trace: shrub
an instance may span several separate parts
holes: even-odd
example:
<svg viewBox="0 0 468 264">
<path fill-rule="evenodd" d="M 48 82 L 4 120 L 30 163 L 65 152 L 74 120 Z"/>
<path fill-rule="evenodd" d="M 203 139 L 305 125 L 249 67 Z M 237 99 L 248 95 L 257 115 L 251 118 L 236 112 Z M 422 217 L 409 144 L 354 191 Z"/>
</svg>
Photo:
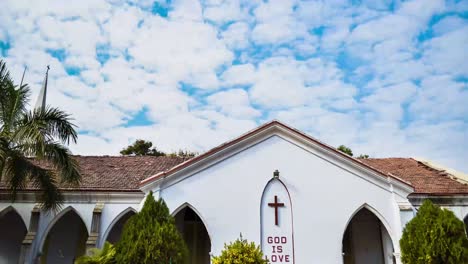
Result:
<svg viewBox="0 0 468 264">
<path fill-rule="evenodd" d="M 120 241 L 116 245 L 116 264 L 132 263 L 145 264 L 166 263 L 179 264 L 184 263 L 188 252 L 184 241 L 181 235 L 177 229 L 173 217 L 169 215 L 169 210 L 162 198 L 155 202 L 152 192 L 150 192 L 146 199 L 143 207 L 141 211 L 130 218 L 124 227 Z"/>
<path fill-rule="evenodd" d="M 440 263 L 449 264 L 468 263 L 468 240 L 464 228 L 464 223 L 455 216 L 451 210 L 443 209 L 426 199 L 417 214 L 406 226 L 404 230 L 400 245 L 402 253 L 402 261 L 406 264 L 415 264 Z"/>
<path fill-rule="evenodd" d="M 259 246 L 256 246 L 254 242 L 249 243 L 247 240 L 243 239 L 241 234 L 240 238 L 235 241 L 230 243 L 229 245 L 225 244 L 224 248 L 220 256 L 213 258 L 213 264 L 233 264 L 237 263 L 250 264 L 265 264 L 269 263 L 268 260 L 263 257 L 263 254 Z"/>
<path fill-rule="evenodd" d="M 114 264 L 115 262 L 115 257 L 116 251 L 113 245 L 108 242 L 105 242 L 103 249 L 94 248 L 90 250 L 90 255 L 86 256 L 83 256 L 79 258 L 75 261 L 75 264 Z"/>
</svg>

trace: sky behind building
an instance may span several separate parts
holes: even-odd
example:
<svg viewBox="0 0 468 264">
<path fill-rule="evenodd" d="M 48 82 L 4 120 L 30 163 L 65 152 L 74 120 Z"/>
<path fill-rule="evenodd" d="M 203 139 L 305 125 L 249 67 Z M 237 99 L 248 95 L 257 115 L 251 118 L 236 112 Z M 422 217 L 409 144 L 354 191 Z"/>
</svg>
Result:
<svg viewBox="0 0 468 264">
<path fill-rule="evenodd" d="M 0 2 L 0 56 L 6 60 L 15 80 L 20 81 L 24 66 L 28 67 L 25 79 L 34 92 L 31 103 L 35 103 L 48 64 L 51 68 L 49 74 L 48 103 L 72 114 L 79 129 L 79 142 L 71 147 L 76 154 L 117 154 L 124 147 L 138 138 L 152 140 L 161 150 L 170 151 L 181 149 L 204 151 L 272 119 L 278 119 L 334 146 L 344 144 L 352 148 L 355 154 L 368 154 L 373 157 L 403 156 L 427 158 L 468 173 L 468 1 L 417 0 L 413 1 L 235 1 L 121 1 L 117 0 L 45 1 L 4 0 Z"/>
</svg>

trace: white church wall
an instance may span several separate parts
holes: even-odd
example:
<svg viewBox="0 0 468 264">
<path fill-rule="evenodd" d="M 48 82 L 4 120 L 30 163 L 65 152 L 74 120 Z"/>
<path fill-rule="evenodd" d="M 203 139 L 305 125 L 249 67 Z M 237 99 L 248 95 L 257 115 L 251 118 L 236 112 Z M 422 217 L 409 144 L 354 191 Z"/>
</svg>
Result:
<svg viewBox="0 0 468 264">
<path fill-rule="evenodd" d="M 366 204 L 376 212 L 392 237 L 394 246 L 398 253 L 398 239 L 401 231 L 400 216 L 393 194 L 386 187 L 378 186 L 363 175 L 355 174 L 305 150 L 277 136 L 274 136 L 217 164 L 179 182 L 172 180 L 163 183 L 160 194 L 166 201 L 170 209 L 174 210 L 186 202 L 190 203 L 200 214 L 212 239 L 212 254 L 219 254 L 225 242 L 235 240 L 241 232 L 244 238 L 260 243 L 260 203 L 263 190 L 270 179 L 275 168 L 280 171 L 280 178 L 286 185 L 291 195 L 294 219 L 295 255 L 296 263 L 342 263 L 342 240 L 347 224 L 359 208 Z"/>
</svg>

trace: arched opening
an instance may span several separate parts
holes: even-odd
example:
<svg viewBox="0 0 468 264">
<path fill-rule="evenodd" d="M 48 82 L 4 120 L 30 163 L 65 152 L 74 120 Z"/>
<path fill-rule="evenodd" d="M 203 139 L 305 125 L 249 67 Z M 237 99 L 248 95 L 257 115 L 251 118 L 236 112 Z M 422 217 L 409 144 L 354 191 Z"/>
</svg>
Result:
<svg viewBox="0 0 468 264">
<path fill-rule="evenodd" d="M 368 209 L 364 207 L 357 212 L 350 221 L 344 234 L 342 243 L 344 264 L 358 264 L 363 263 L 386 264 L 396 263 L 392 252 L 394 251 L 391 238 L 387 230 L 378 217 Z"/>
<path fill-rule="evenodd" d="M 182 234 L 188 248 L 189 252 L 189 264 L 209 264 L 210 262 L 211 241 L 207 230 L 203 222 L 196 212 L 188 206 L 186 206 L 176 213 L 175 217 L 175 221 L 178 229 Z"/>
<path fill-rule="evenodd" d="M 22 242 L 24 238 L 27 233 L 27 229 L 20 215 L 13 208 L 9 207 L 3 211 L 0 215 L 0 263 L 18 263 L 20 255 L 21 250 Z"/>
<path fill-rule="evenodd" d="M 106 241 L 111 242 L 109 243 L 114 244 L 119 241 L 122 234 L 123 228 L 126 222 L 134 215 L 135 215 L 135 211 L 130 209 L 129 209 L 121 213 L 114 221 L 114 223 L 110 225 L 110 229 L 107 233 Z"/>
<path fill-rule="evenodd" d="M 60 216 L 59 215 L 56 221 L 52 223 L 53 225 L 49 230 L 45 241 L 42 248 L 41 263 L 74 263 L 75 259 L 85 253 L 86 249 L 86 242 L 88 237 L 88 233 L 85 225 L 81 218 L 74 209 L 69 209 Z"/>
</svg>

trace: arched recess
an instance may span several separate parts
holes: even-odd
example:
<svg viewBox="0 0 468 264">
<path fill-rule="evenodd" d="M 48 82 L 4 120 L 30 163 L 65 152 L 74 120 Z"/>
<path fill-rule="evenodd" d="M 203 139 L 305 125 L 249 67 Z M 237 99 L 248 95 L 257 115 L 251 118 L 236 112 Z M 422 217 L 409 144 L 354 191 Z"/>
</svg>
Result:
<svg viewBox="0 0 468 264">
<path fill-rule="evenodd" d="M 40 245 L 40 257 L 41 263 L 73 263 L 76 258 L 86 253 L 86 243 L 88 236 L 88 231 L 84 222 L 76 210 L 70 206 L 65 209 L 56 216 L 49 224 Z"/>
<path fill-rule="evenodd" d="M 211 238 L 207 228 L 200 214 L 190 204 L 186 203 L 174 211 L 173 215 L 178 229 L 181 233 L 189 250 L 189 263 L 194 264 L 210 264 Z"/>
<path fill-rule="evenodd" d="M 0 263 L 18 263 L 20 255 L 21 250 L 22 242 L 24 238 L 27 233 L 27 229 L 25 224 L 23 220 L 16 210 L 11 206 L 9 206 L 0 212 Z"/>
<path fill-rule="evenodd" d="M 123 227 L 125 224 L 130 218 L 131 217 L 136 214 L 136 210 L 130 207 L 129 207 L 123 211 L 116 217 L 114 219 L 109 226 L 104 234 L 103 238 L 102 246 L 104 243 L 104 241 L 108 241 L 112 244 L 114 244 L 119 241 L 123 230 Z"/>
<path fill-rule="evenodd" d="M 391 264 L 396 263 L 393 253 L 394 253 L 394 241 L 389 230 L 387 222 L 384 219 L 377 211 L 368 205 L 365 204 L 355 211 L 348 221 L 345 231 L 343 235 L 342 243 L 343 263 L 346 264 L 372 263 L 377 264 Z"/>
</svg>

